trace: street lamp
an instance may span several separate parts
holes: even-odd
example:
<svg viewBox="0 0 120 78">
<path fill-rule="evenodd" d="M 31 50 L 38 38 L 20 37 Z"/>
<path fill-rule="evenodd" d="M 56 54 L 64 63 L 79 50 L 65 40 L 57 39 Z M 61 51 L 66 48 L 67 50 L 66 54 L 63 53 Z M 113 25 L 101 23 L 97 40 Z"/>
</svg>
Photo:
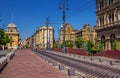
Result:
<svg viewBox="0 0 120 78">
<path fill-rule="evenodd" d="M 73 43 L 73 47 L 75 50 L 75 39 L 74 35 L 75 35 L 73 31 L 72 34 L 73 39 L 72 37 Z"/>
<path fill-rule="evenodd" d="M 59 9 L 62 10 L 62 15 L 63 13 L 62 17 L 63 23 L 63 53 L 66 53 L 66 49 L 65 38 L 65 23 L 66 15 L 66 11 L 68 11 L 69 10 L 68 5 L 68 0 L 60 0 L 60 5 Z"/>
</svg>

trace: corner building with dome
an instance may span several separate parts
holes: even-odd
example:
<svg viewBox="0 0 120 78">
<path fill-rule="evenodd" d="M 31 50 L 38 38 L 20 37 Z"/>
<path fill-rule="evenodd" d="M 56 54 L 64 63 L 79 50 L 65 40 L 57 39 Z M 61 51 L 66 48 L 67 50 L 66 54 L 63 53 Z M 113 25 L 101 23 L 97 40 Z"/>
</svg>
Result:
<svg viewBox="0 0 120 78">
<path fill-rule="evenodd" d="M 8 49 L 17 49 L 19 45 L 20 35 L 19 37 L 19 32 L 15 24 L 14 23 L 10 23 L 5 31 L 5 35 L 6 33 L 8 35 L 10 39 L 10 43 L 7 44 Z"/>
</svg>

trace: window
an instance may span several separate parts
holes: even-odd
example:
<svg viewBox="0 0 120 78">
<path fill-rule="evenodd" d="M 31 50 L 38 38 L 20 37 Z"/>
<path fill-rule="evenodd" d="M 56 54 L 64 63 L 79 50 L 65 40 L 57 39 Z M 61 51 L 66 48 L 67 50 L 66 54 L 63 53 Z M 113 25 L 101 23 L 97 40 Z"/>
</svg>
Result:
<svg viewBox="0 0 120 78">
<path fill-rule="evenodd" d="M 102 0 L 100 0 L 100 8 L 101 10 L 104 6 L 104 1 Z"/>
<path fill-rule="evenodd" d="M 114 22 L 114 12 L 113 14 L 112 12 L 111 17 L 112 22 Z"/>
<path fill-rule="evenodd" d="M 71 29 L 69 28 L 68 28 L 67 31 L 69 34 Z"/>
<path fill-rule="evenodd" d="M 108 20 L 110 24 L 114 22 L 114 13 L 108 15 Z"/>
<path fill-rule="evenodd" d="M 101 16 L 100 19 L 100 25 L 104 25 L 104 16 Z"/>
<path fill-rule="evenodd" d="M 118 12 L 118 20 L 120 20 L 120 9 Z"/>
<path fill-rule="evenodd" d="M 13 32 L 13 30 L 10 30 L 10 32 Z"/>
<path fill-rule="evenodd" d="M 109 0 L 109 5 L 113 4 L 113 0 Z"/>
<path fill-rule="evenodd" d="M 113 49 L 113 43 L 116 38 L 114 33 L 110 35 L 110 39 L 111 45 L 111 49 Z"/>
</svg>

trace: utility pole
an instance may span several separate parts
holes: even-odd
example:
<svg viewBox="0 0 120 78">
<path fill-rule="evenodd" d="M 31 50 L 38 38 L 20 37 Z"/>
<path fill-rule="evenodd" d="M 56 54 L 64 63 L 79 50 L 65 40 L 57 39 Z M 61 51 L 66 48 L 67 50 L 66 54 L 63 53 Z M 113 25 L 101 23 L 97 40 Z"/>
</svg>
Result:
<svg viewBox="0 0 120 78">
<path fill-rule="evenodd" d="M 66 18 L 66 11 L 68 11 L 69 10 L 68 5 L 68 0 L 60 0 L 60 5 L 59 9 L 62 10 L 62 15 L 63 13 L 62 17 L 63 23 L 63 53 L 66 53 L 66 49 L 65 36 L 65 24 L 66 20 L 65 22 Z"/>
<path fill-rule="evenodd" d="M 46 43 L 47 41 L 47 45 L 46 49 L 48 49 L 49 48 L 48 43 L 48 31 L 49 21 L 49 17 L 46 17 L 46 21 L 47 31 L 47 37 L 46 41 L 47 39 Z"/>
<path fill-rule="evenodd" d="M 46 27 L 47 32 L 46 41 L 46 49 L 50 49 L 52 47 L 50 46 L 54 44 L 52 43 L 54 39 L 55 38 L 51 38 L 50 33 L 49 32 L 50 32 L 52 31 L 49 30 L 49 27 L 50 24 L 62 24 L 57 22 L 50 23 L 49 21 L 49 17 L 50 16 L 46 17 L 46 22 L 44 22 L 44 23 Z M 53 35 L 54 33 L 54 28 L 53 30 Z M 48 32 L 48 30 L 50 31 Z M 45 43 L 44 44 L 45 46 Z"/>
</svg>

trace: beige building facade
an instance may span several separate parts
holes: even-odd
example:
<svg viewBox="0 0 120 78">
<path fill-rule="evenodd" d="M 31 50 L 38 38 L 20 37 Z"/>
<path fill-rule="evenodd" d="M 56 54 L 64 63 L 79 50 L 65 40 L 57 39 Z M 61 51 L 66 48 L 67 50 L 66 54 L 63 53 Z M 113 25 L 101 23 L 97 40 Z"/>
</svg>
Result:
<svg viewBox="0 0 120 78">
<path fill-rule="evenodd" d="M 96 0 L 96 7 L 97 23 L 96 30 L 98 35 L 97 36 L 97 41 L 100 42 L 100 40 L 103 44 L 103 49 L 106 50 L 112 50 L 113 48 L 113 41 L 116 40 L 117 40 L 117 47 L 120 51 L 120 0 Z"/>
<path fill-rule="evenodd" d="M 33 42 L 33 44 L 39 48 L 53 48 L 54 38 L 54 30 L 52 26 L 42 26 L 38 28 L 34 36 L 34 38 L 35 42 L 34 40 L 35 44 Z"/>
<path fill-rule="evenodd" d="M 94 28 L 92 28 L 89 24 L 85 24 L 80 30 L 80 31 L 77 32 L 77 37 L 81 37 L 85 42 L 89 41 L 93 42 L 94 46 L 95 45 L 97 36 L 97 34 Z"/>
<path fill-rule="evenodd" d="M 79 31 L 75 30 L 74 29 L 70 23 L 66 23 L 65 26 L 65 40 L 70 40 L 75 41 L 76 35 L 76 33 Z M 63 42 L 63 38 L 64 34 L 63 26 L 61 26 L 60 31 L 60 44 L 64 43 Z"/>
<path fill-rule="evenodd" d="M 28 48 L 32 48 L 32 37 L 29 37 L 25 39 L 22 43 L 22 45 L 27 47 Z"/>
<path fill-rule="evenodd" d="M 18 29 L 17 29 L 15 24 L 14 23 L 10 23 L 5 31 L 6 32 L 4 33 L 8 35 L 10 39 L 10 43 L 7 44 L 7 46 L 10 50 L 11 48 L 14 49 L 18 48 L 20 41 L 19 43 L 20 38 Z"/>
</svg>

